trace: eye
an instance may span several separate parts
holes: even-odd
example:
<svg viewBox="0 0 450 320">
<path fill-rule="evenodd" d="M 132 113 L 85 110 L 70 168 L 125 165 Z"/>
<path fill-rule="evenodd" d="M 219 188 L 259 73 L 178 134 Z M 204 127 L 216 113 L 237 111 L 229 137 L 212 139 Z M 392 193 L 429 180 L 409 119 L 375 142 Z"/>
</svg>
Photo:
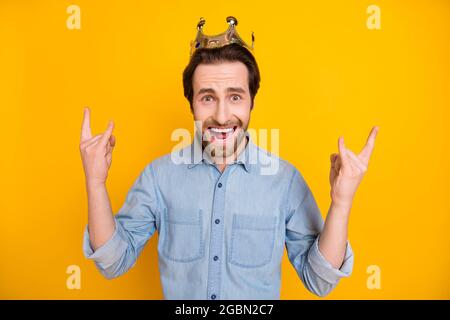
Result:
<svg viewBox="0 0 450 320">
<path fill-rule="evenodd" d="M 209 102 L 213 100 L 213 97 L 210 95 L 205 95 L 207 96 L 203 96 L 201 100 L 204 101 Z"/>
<path fill-rule="evenodd" d="M 234 95 L 231 97 L 233 101 L 237 102 L 237 101 L 241 100 L 241 96 L 239 95 Z"/>
</svg>

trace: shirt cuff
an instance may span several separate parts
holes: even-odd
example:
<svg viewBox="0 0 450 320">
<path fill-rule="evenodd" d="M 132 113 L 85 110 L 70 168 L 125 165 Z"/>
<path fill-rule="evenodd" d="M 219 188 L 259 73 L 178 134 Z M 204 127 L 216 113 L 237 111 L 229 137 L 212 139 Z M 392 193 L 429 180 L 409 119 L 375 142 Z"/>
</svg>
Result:
<svg viewBox="0 0 450 320">
<path fill-rule="evenodd" d="M 334 284 L 338 282 L 340 278 L 348 277 L 352 274 L 354 260 L 353 251 L 350 245 L 349 241 L 347 241 L 345 254 L 344 259 L 342 266 L 338 269 L 333 267 L 330 263 L 320 252 L 318 243 L 320 234 L 315 240 L 312 246 L 309 251 L 308 256 L 308 260 L 311 267 L 314 272 L 319 276 L 330 284 Z"/>
<path fill-rule="evenodd" d="M 88 225 L 86 225 L 84 233 L 83 246 L 83 252 L 86 258 L 93 260 L 100 268 L 105 269 L 109 267 L 119 260 L 127 248 L 127 244 L 120 235 L 119 229 L 121 228 L 120 224 L 115 220 L 115 230 L 111 238 L 94 252 L 90 244 L 89 233 Z"/>
</svg>

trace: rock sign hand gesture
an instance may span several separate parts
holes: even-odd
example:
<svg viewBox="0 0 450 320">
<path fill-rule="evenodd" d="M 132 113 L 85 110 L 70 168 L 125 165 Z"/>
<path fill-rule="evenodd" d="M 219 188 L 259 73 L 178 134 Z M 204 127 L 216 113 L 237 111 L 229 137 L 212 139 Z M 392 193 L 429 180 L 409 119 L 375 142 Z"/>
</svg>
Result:
<svg viewBox="0 0 450 320">
<path fill-rule="evenodd" d="M 331 197 L 333 202 L 337 204 L 348 208 L 351 207 L 352 200 L 363 177 L 368 168 L 370 158 L 374 148 L 375 140 L 378 131 L 378 127 L 374 126 L 371 131 L 367 140 L 366 144 L 360 153 L 357 155 L 345 146 L 343 137 L 339 137 L 338 144 L 339 154 L 335 153 L 330 155 L 331 165 L 330 175 L 329 178 L 331 186 Z"/>
<path fill-rule="evenodd" d="M 112 154 L 115 144 L 115 138 L 112 134 L 114 125 L 113 121 L 109 121 L 107 129 L 104 133 L 92 136 L 90 124 L 90 111 L 88 107 L 85 107 L 81 132 L 80 147 L 80 151 L 86 178 L 86 183 L 100 185 L 106 183 L 109 168 L 110 168 L 112 160 Z"/>
</svg>

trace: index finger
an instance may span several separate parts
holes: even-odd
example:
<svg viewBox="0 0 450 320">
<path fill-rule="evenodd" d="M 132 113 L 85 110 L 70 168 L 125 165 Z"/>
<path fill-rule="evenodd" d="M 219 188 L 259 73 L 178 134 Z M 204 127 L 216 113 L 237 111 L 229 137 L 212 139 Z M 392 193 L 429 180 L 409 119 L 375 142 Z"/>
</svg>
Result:
<svg viewBox="0 0 450 320">
<path fill-rule="evenodd" d="M 348 166 L 348 161 L 347 156 L 348 158 L 347 152 L 344 141 L 344 139 L 342 136 L 338 138 L 338 147 L 339 153 L 341 157 L 341 159 L 343 166 Z"/>
<path fill-rule="evenodd" d="M 371 130 L 371 131 L 367 139 L 366 144 L 362 150 L 359 155 L 362 160 L 367 163 L 368 163 L 369 160 L 374 148 L 375 142 L 376 137 L 378 132 L 378 126 L 374 126 Z"/>
<path fill-rule="evenodd" d="M 101 138 L 99 142 L 100 145 L 102 145 L 106 146 L 108 141 L 110 138 L 111 137 L 114 126 L 114 123 L 111 119 L 108 124 L 108 126 L 106 130 Z"/>
<path fill-rule="evenodd" d="M 90 111 L 88 107 L 85 107 L 84 110 L 82 126 L 81 135 L 81 141 L 84 141 L 91 138 L 92 136 L 90 124 Z"/>
</svg>

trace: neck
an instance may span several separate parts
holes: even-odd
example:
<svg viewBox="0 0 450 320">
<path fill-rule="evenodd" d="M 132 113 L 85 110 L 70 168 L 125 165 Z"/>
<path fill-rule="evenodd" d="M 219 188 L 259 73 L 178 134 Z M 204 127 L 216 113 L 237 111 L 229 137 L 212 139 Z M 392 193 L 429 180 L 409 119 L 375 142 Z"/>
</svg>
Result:
<svg viewBox="0 0 450 320">
<path fill-rule="evenodd" d="M 231 156 L 221 158 L 220 164 L 216 160 L 216 164 L 217 168 L 223 173 L 227 165 L 228 164 L 233 162 L 236 160 L 240 153 L 244 151 L 246 146 L 248 142 L 248 139 L 246 135 L 241 141 Z"/>
</svg>

